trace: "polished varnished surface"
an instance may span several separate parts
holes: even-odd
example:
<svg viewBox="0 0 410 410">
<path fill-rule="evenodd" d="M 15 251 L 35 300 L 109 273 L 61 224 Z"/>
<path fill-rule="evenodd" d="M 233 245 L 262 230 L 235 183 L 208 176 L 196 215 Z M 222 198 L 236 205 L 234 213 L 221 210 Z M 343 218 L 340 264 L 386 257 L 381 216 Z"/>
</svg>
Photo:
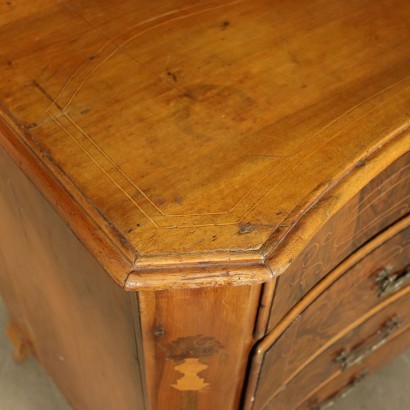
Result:
<svg viewBox="0 0 410 410">
<path fill-rule="evenodd" d="M 364 370 L 368 370 L 369 361 L 358 362 L 353 364 L 353 360 L 358 358 L 379 342 L 385 336 L 386 343 L 374 349 L 375 355 L 380 357 L 371 364 L 372 366 L 386 359 L 386 355 L 395 356 L 399 351 L 393 351 L 395 339 L 405 335 L 404 340 L 400 343 L 401 349 L 405 349 L 410 342 L 410 294 L 408 292 L 386 308 L 370 317 L 336 341 L 321 354 L 313 358 L 307 366 L 300 371 L 298 375 L 289 382 L 284 389 L 275 396 L 266 407 L 266 409 L 283 410 L 298 408 L 313 408 L 313 403 L 325 401 L 326 395 L 322 393 L 318 395 L 318 389 L 333 393 L 338 390 L 333 386 L 334 391 L 330 390 L 329 385 L 335 384 L 334 380 L 336 379 L 341 389 L 348 379 Z M 347 357 L 352 358 L 349 366 L 342 367 L 341 362 L 334 359 L 342 352 L 347 352 Z M 389 335 L 385 329 L 393 318 L 400 321 L 400 325 L 393 329 Z M 304 402 L 310 402 L 311 406 L 300 406 Z"/>
<path fill-rule="evenodd" d="M 286 272 L 277 279 L 277 286 L 271 302 L 271 309 L 267 331 L 271 331 L 295 303 L 299 300 L 344 259 L 370 239 L 391 225 L 409 212 L 410 206 L 410 191 L 409 187 L 410 169 L 410 153 L 396 161 L 365 186 L 359 193 L 354 196 L 334 215 L 322 226 L 294 261 Z"/>
<path fill-rule="evenodd" d="M 14 347 L 13 356 L 20 362 L 32 353 L 50 374 L 74 409 L 85 410 L 105 409 L 110 410 L 183 408 L 200 410 L 238 408 L 249 355 L 254 340 L 252 336 L 261 286 L 211 287 L 196 289 L 171 289 L 153 292 L 126 292 L 111 280 L 31 183 L 11 160 L 0 151 L 0 290 L 11 318 L 6 332 Z"/>
<path fill-rule="evenodd" d="M 136 409 L 144 409 L 144 399 L 134 329 L 137 311 L 132 308 L 128 295 L 111 280 L 31 183 L 5 154 L 0 152 L 0 293 L 7 306 L 12 333 L 7 332 L 16 350 L 20 338 L 27 347 L 27 351 L 35 356 L 52 377 L 74 409 L 89 410 L 97 409 L 128 410 L 131 402 Z"/>
<path fill-rule="evenodd" d="M 240 409 L 240 400 L 245 377 L 248 357 L 253 343 L 252 333 L 261 286 L 241 286 L 239 287 L 217 287 L 211 288 L 170 290 L 138 293 L 138 304 L 141 315 L 142 338 L 144 345 L 147 386 L 150 409 L 185 409 L 206 410 L 213 409 Z"/>
<path fill-rule="evenodd" d="M 408 345 L 409 267 L 410 29 L 410 2 L 402 0 L 198 1 L 187 0 L 91 1 L 24 0 L 0 3 L 0 289 L 11 317 L 7 332 L 19 361 L 32 352 L 47 369 L 74 408 L 216 410 L 315 407 L 349 386 L 364 368 L 372 372 Z M 342 349 L 357 358 L 366 347 L 370 353 L 343 372 L 332 360 Z M 378 345 L 384 324 L 394 314 L 404 317 L 402 329 Z"/>
<path fill-rule="evenodd" d="M 159 1 L 155 2 L 62 1 L 42 0 L 34 6 L 27 1 L 0 4 L 0 98 L 4 137 L 2 145 L 33 174 L 43 165 L 53 173 L 61 190 L 73 200 L 84 222 L 99 229 L 93 234 L 74 221 L 72 227 L 118 282 L 133 288 L 144 287 L 144 269 L 159 265 L 173 268 L 189 263 L 193 272 L 175 270 L 175 281 L 188 287 L 198 284 L 266 282 L 271 272 L 262 262 L 323 193 L 364 164 L 363 174 L 375 172 L 365 161 L 391 140 L 400 141 L 384 160 L 388 164 L 409 148 L 409 138 L 404 134 L 409 124 L 410 84 L 409 2 L 401 1 L 244 1 L 222 2 Z M 193 269 L 192 264 L 203 262 L 222 264 L 204 278 L 199 268 Z M 115 254 L 109 261 L 95 251 L 99 239 Z M 46 184 L 42 189 L 58 206 L 57 193 Z M 273 272 L 282 272 L 287 264 L 281 258 Z M 157 278 L 150 278 L 150 286 L 161 287 Z M 199 280 L 178 281 L 191 274 Z M 347 189 L 352 196 L 359 187 Z"/>
<path fill-rule="evenodd" d="M 408 270 L 410 265 L 410 240 L 409 217 L 400 223 L 386 231 L 342 263 L 302 300 L 266 338 L 260 345 L 253 366 L 257 367 L 260 362 L 261 366 L 255 397 L 250 383 L 247 408 L 251 408 L 251 400 L 255 409 L 264 409 L 271 401 L 273 408 L 277 396 L 296 380 L 306 367 L 333 343 L 372 314 L 385 308 L 401 295 L 410 292 L 409 281 L 405 282 L 391 293 L 381 294 L 376 278 L 379 272 L 387 267 L 393 272 L 400 272 Z M 316 388 L 324 379 L 306 383 L 304 387 Z M 310 375 L 314 374 L 318 367 L 310 368 Z M 359 344 L 360 340 L 353 340 Z"/>
<path fill-rule="evenodd" d="M 14 364 L 10 356 L 11 348 L 3 331 L 7 322 L 7 314 L 0 300 L 0 361 L 1 365 L 0 376 L 1 385 L 0 392 L 1 403 L 0 410 L 18 409 L 31 410 L 42 410 L 46 409 L 61 410 L 69 410 L 70 408 L 54 386 L 52 382 L 34 359 L 22 364 Z M 332 410 L 362 410 L 365 405 L 374 410 L 384 410 L 388 408 L 392 410 L 401 410 L 410 406 L 410 394 L 407 390 L 407 385 L 410 374 L 410 351 L 408 351 L 375 376 L 371 377 L 358 386 L 355 391 L 346 398 L 336 403 Z"/>
</svg>

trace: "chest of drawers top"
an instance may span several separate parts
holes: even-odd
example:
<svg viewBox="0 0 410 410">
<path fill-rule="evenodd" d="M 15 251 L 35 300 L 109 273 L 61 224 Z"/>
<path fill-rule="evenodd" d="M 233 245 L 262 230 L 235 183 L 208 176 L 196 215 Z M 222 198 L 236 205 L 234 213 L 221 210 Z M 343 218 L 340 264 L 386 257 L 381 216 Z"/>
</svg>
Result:
<svg viewBox="0 0 410 410">
<path fill-rule="evenodd" d="M 410 65 L 410 3 L 402 1 L 234 1 L 144 1 L 100 2 L 40 0 L 34 5 L 26 0 L 0 5 L 0 145 L 18 163 L 116 282 L 129 290 L 261 283 L 284 271 L 322 224 L 367 183 L 409 149 Z"/>
</svg>

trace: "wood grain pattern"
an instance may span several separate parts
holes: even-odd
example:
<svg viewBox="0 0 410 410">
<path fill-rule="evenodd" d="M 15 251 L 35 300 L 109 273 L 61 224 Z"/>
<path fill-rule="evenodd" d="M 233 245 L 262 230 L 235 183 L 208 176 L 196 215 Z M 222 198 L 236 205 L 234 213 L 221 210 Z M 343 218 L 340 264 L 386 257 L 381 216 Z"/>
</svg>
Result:
<svg viewBox="0 0 410 410">
<path fill-rule="evenodd" d="M 13 326 L 30 349 L 52 377 L 74 409 L 89 410 L 101 409 L 114 410 L 144 409 L 144 403 L 131 306 L 129 296 L 111 280 L 39 193 L 6 155 L 0 152 L 0 289 L 10 315 Z"/>
<path fill-rule="evenodd" d="M 410 330 L 407 329 L 405 332 L 399 333 L 397 337 L 392 338 L 391 342 L 381 348 L 372 355 L 369 359 L 365 361 L 356 368 L 351 369 L 343 374 L 342 376 L 328 382 L 323 386 L 303 403 L 298 406 L 298 409 L 315 410 L 317 406 L 322 404 L 324 405 L 333 400 L 334 397 L 342 390 L 349 386 L 358 375 L 363 374 L 367 377 L 391 361 L 406 350 L 410 343 Z"/>
<path fill-rule="evenodd" d="M 377 308 L 372 311 L 373 315 L 369 319 L 366 314 L 364 321 L 356 320 L 359 324 L 338 340 L 319 356 L 312 361 L 293 379 L 289 382 L 277 396 L 263 408 L 267 409 L 288 410 L 300 408 L 302 402 L 313 401 L 314 396 L 327 385 L 331 383 L 335 384 L 335 379 L 345 379 L 345 374 L 357 374 L 362 368 L 364 362 L 372 361 L 374 355 L 379 353 L 378 350 L 384 348 L 384 344 L 389 345 L 397 337 L 410 330 L 410 293 L 406 290 L 401 297 L 386 306 L 382 304 L 382 309 Z M 364 360 L 345 369 L 334 359 L 343 351 L 360 351 L 362 355 L 370 351 L 371 347 L 375 347 L 373 352 L 369 356 L 369 360 Z M 401 323 L 386 338 L 384 343 L 377 347 L 377 343 L 381 340 L 381 334 L 384 326 L 394 319 L 398 319 Z M 357 357 L 361 356 L 358 352 Z"/>
<path fill-rule="evenodd" d="M 355 322 L 356 318 L 369 313 L 371 309 L 383 303 L 385 298 L 379 298 L 376 280 L 377 273 L 386 266 L 392 266 L 393 270 L 405 269 L 410 264 L 409 239 L 409 229 L 410 217 L 382 234 L 348 259 L 331 273 L 298 304 L 260 344 L 253 360 L 253 370 L 248 388 L 247 407 L 262 408 L 279 394 L 282 388 L 295 377 L 334 340 L 337 334 L 344 332 Z M 274 374 L 274 379 L 268 376 Z"/>
<path fill-rule="evenodd" d="M 266 302 L 271 308 L 267 332 L 271 330 L 295 303 L 299 300 L 336 266 L 344 259 L 370 239 L 410 212 L 410 154 L 406 154 L 390 166 L 371 181 L 357 194 L 352 198 L 331 218 L 322 226 L 300 254 L 296 258 L 285 272 L 279 277 L 274 299 Z M 324 201 L 329 199 L 324 197 Z"/>
<path fill-rule="evenodd" d="M 177 290 L 168 290 L 153 292 L 139 292 L 136 300 L 141 316 L 142 340 L 143 345 L 150 409 L 184 409 L 207 410 L 211 408 L 218 409 L 239 409 L 239 401 L 248 357 L 253 341 L 252 333 L 261 286 L 240 286 Z"/>
<path fill-rule="evenodd" d="M 155 289 L 170 276 L 172 286 L 186 287 L 262 283 L 270 278 L 269 264 L 275 258 L 274 274 L 279 274 L 288 266 L 287 259 L 273 257 L 279 244 L 295 242 L 302 232 L 292 232 L 297 223 L 316 203 L 318 199 L 350 174 L 372 154 L 379 152 L 387 166 L 408 150 L 410 79 L 408 69 L 410 52 L 408 19 L 410 6 L 401 0 L 391 2 L 324 0 L 297 2 L 235 0 L 230 2 L 163 0 L 152 3 L 125 0 L 120 7 L 108 1 L 38 1 L 36 10 L 26 0 L 0 6 L 0 14 L 0 90 L 1 122 L 11 128 L 0 144 L 20 163 L 26 157 L 24 170 L 34 180 L 39 166 L 47 166 L 63 194 L 71 198 L 79 220 L 70 219 L 69 212 L 61 213 L 115 280 L 132 289 Z M 197 273 L 203 263 L 214 265 L 213 280 L 204 283 Z M 58 203 L 61 191 L 39 186 L 53 204 Z M 113 255 L 110 259 L 99 255 L 95 241 L 103 242 Z M 401 142 L 387 157 L 380 151 L 391 139 Z M 360 190 L 361 186 L 344 187 L 346 201 Z M 375 176 L 367 162 L 362 172 L 369 180 Z M 162 270 L 155 279 L 148 275 L 155 270 Z M 287 254 L 300 248 L 288 245 Z M 180 276 L 171 275 L 177 269 L 184 269 Z M 175 280 L 192 275 L 192 281 Z M 11 152 L 10 141 L 19 148 Z"/>
<path fill-rule="evenodd" d="M 55 379 L 75 409 L 224 410 L 239 408 L 246 387 L 245 406 L 259 408 L 286 401 L 290 393 L 295 406 L 320 402 L 347 383 L 354 374 L 338 378 L 322 363 L 330 348 L 368 326 L 363 324 L 404 295 L 383 293 L 392 283 L 375 281 L 376 270 L 386 274 L 405 269 L 409 255 L 408 235 L 410 142 L 410 2 L 402 0 L 379 1 L 365 0 L 149 0 L 62 0 L 18 1 L 0 2 L 0 284 L 22 352 L 29 347 Z"/>
</svg>

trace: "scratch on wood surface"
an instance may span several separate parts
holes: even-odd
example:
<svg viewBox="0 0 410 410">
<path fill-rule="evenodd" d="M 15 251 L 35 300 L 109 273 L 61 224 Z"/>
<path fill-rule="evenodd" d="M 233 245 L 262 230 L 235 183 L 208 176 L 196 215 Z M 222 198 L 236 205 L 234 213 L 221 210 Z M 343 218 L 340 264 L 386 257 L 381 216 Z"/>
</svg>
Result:
<svg viewBox="0 0 410 410">
<path fill-rule="evenodd" d="M 246 0 L 236 0 L 228 3 L 218 4 L 207 3 L 203 9 L 195 10 L 195 7 L 190 7 L 182 9 L 173 10 L 140 22 L 123 32 L 117 35 L 103 46 L 101 49 L 92 55 L 96 57 L 100 55 L 104 49 L 111 44 L 115 44 L 115 48 L 90 71 L 80 83 L 73 93 L 64 107 L 65 111 L 72 102 L 75 97 L 84 85 L 93 74 L 123 47 L 140 36 L 158 28 L 174 22 L 196 16 L 222 8 L 234 5 L 242 2 Z M 157 23 L 138 32 L 125 39 L 117 44 L 115 40 L 125 36 L 136 28 L 138 28 L 153 22 L 157 22 Z M 73 79 L 91 60 L 87 59 L 66 84 L 64 87 L 65 89 Z M 179 16 L 178 13 L 189 11 L 190 10 L 194 10 L 194 11 Z M 164 21 L 159 20 L 164 19 Z"/>
<path fill-rule="evenodd" d="M 66 115 L 67 119 L 78 129 L 80 133 L 86 137 L 96 148 L 113 166 L 120 174 L 124 176 L 131 185 L 154 207 L 161 215 L 165 215 L 163 211 L 148 197 L 142 189 L 135 184 L 135 182 L 130 179 L 128 175 L 124 173 L 117 163 L 115 163 L 97 143 L 92 139 L 90 135 L 84 131 L 84 129 L 79 126 L 67 113 Z M 103 171 L 107 174 L 105 170 Z"/>
<path fill-rule="evenodd" d="M 64 86 L 61 92 L 68 87 L 71 82 L 82 69 L 84 65 L 91 64 L 92 70 L 84 77 L 78 87 L 71 96 L 65 108 L 69 106 L 75 95 L 79 92 L 81 88 L 97 69 L 103 65 L 106 61 L 128 43 L 139 36 L 149 31 L 178 20 L 184 19 L 223 7 L 244 1 L 240 0 L 222 5 L 213 4 L 212 7 L 204 8 L 200 10 L 196 7 L 174 10 L 138 23 L 125 31 L 117 35 L 102 47 L 99 52 L 92 54 L 93 59 L 88 58 L 84 63 L 70 78 Z M 167 215 L 123 172 L 117 165 L 117 169 L 139 192 L 162 216 L 174 216 L 181 217 L 211 215 L 220 215 L 233 213 L 236 206 L 247 198 L 252 191 L 270 176 L 272 175 L 273 171 L 269 172 L 258 181 L 229 211 L 218 213 L 194 214 L 176 214 Z M 403 82 L 410 77 L 407 77 L 389 86 L 355 105 L 330 122 L 298 147 L 291 155 L 292 157 L 298 152 L 308 143 L 343 118 L 347 116 L 356 109 L 372 99 Z M 258 204 L 258 203 L 286 178 L 289 174 L 303 163 L 305 158 L 290 169 L 290 165 L 287 166 L 288 170 L 284 173 L 279 181 L 275 181 L 275 185 L 259 193 L 260 197 L 254 202 L 249 204 L 249 207 L 244 215 L 234 216 L 243 220 Z M 170 226 L 163 226 L 160 221 L 156 221 L 157 227 L 169 229 L 212 226 L 225 226 L 237 224 L 238 220 L 232 222 L 216 224 L 215 223 L 180 226 L 173 224 Z M 94 142 L 90 136 L 86 135 L 79 125 L 70 118 L 69 119 L 101 152 L 112 164 L 116 165 L 101 148 Z M 109 43 L 115 45 L 115 49 L 110 53 L 102 61 L 98 61 L 98 57 Z M 343 127 L 328 140 L 317 149 L 317 150 L 337 137 L 346 127 Z M 378 107 L 373 107 L 358 119 L 356 121 L 363 119 Z M 172 71 L 168 70 L 167 75 L 177 81 L 176 74 Z M 138 27 L 142 30 L 133 34 L 133 30 Z M 156 23 L 151 26 L 146 28 L 144 26 L 152 22 Z M 117 43 L 115 42 L 125 36 L 122 42 Z M 289 159 L 290 155 L 282 159 L 284 160 Z M 151 214 L 150 220 L 155 220 Z M 168 55 L 167 66 L 170 58 Z M 94 63 L 98 64 L 94 67 L 92 67 Z M 206 6 L 210 6 L 209 2 Z M 57 107 L 61 107 L 57 103 Z"/>
<path fill-rule="evenodd" d="M 304 216 L 318 203 L 325 194 L 351 174 L 355 167 L 354 163 L 350 168 L 345 171 L 337 180 L 331 180 L 326 184 L 322 184 L 317 188 L 316 193 L 308 202 L 300 207 L 293 210 L 286 219 L 292 219 L 292 223 L 287 230 L 281 233 L 278 229 L 272 233 L 271 238 L 275 236 L 280 236 L 280 240 L 274 242 L 274 246 L 267 247 L 263 252 L 265 258 L 268 258 L 287 238 L 289 234 L 293 232 L 293 229 Z M 363 159 L 365 160 L 381 149 L 389 142 L 399 135 L 401 135 L 410 129 L 410 122 L 404 124 L 397 129 L 391 132 L 387 141 L 370 151 L 367 151 L 366 155 Z M 264 247 L 269 241 L 269 240 L 265 242 Z"/>
<path fill-rule="evenodd" d="M 370 96 L 356 104 L 321 128 L 320 130 L 305 141 L 292 153 L 288 155 L 285 159 L 291 158 L 305 146 L 319 136 L 325 131 L 342 119 L 346 117 L 356 109 L 375 98 L 381 95 L 387 91 L 396 87 L 410 79 L 410 75 L 398 81 Z M 301 161 L 288 172 L 284 174 L 282 178 L 256 202 L 252 206 L 243 217 L 246 217 L 255 207 L 259 201 L 263 199 L 268 193 L 276 188 L 290 172 L 297 168 L 303 161 Z M 233 211 L 245 198 L 274 172 L 274 170 L 272 170 L 264 176 L 249 190 L 247 194 L 238 201 L 229 211 Z M 392 96 L 387 99 L 390 99 L 408 89 L 410 87 L 406 87 L 404 90 L 402 89 Z M 319 145 L 316 151 L 324 145 L 330 141 L 326 141 L 325 144 Z M 331 138 L 334 139 L 345 127 Z M 374 107 L 367 114 L 378 107 Z M 278 166 L 282 164 L 285 161 L 281 161 Z M 357 121 L 363 118 L 361 116 Z"/>
<path fill-rule="evenodd" d="M 243 223 L 239 225 L 239 229 L 238 234 L 241 235 L 253 232 L 256 228 L 255 226 L 249 223 Z"/>
<path fill-rule="evenodd" d="M 59 116 L 54 116 L 49 113 L 48 114 L 53 120 L 63 116 L 69 120 L 78 131 L 92 143 L 96 148 L 113 166 L 145 199 L 159 212 L 162 217 L 180 217 L 199 216 L 220 215 L 224 215 L 230 213 L 228 212 L 194 214 L 165 214 L 145 193 L 142 189 L 135 184 L 129 177 L 106 153 L 70 116 L 67 112 L 62 112 Z M 156 225 L 160 228 L 168 229 L 185 228 L 192 228 L 210 226 L 223 226 L 234 225 L 238 222 L 232 221 L 234 222 L 217 224 L 214 223 L 178 226 L 179 225 Z M 93 156 L 92 160 L 105 174 L 109 174 L 104 169 Z M 91 158 L 91 154 L 77 141 L 77 143 L 82 150 Z M 63 130 L 63 131 L 67 133 L 67 129 L 59 122 L 55 121 Z M 124 192 L 126 192 L 119 184 L 115 184 Z M 146 216 L 147 215 L 144 210 L 143 212 Z M 131 195 L 127 194 L 131 199 Z M 153 221 L 153 217 L 149 217 Z"/>
<path fill-rule="evenodd" d="M 55 100 L 37 80 L 33 80 L 33 84 L 44 96 L 60 110 L 63 111 L 62 107 L 59 105 L 57 101 L 55 101 Z"/>
<path fill-rule="evenodd" d="M 257 205 L 260 201 L 280 184 L 283 182 L 286 177 L 303 163 L 306 159 L 311 157 L 324 146 L 336 138 L 342 131 L 365 118 L 372 112 L 380 108 L 380 106 L 376 105 L 361 116 L 340 129 L 339 131 L 332 135 L 332 137 L 321 144 L 317 144 L 317 148 L 301 160 L 287 172 L 271 187 L 261 196 L 243 216 L 241 220 L 247 216 Z M 410 78 L 408 75 L 406 78 L 395 83 L 376 93 L 357 104 L 352 107 L 344 113 L 330 122 L 317 133 L 302 143 L 289 157 L 290 158 L 294 156 L 298 152 L 307 144 L 327 129 L 356 109 L 380 95 L 402 83 Z M 402 93 L 406 92 L 410 87 L 405 87 L 387 98 L 386 101 L 391 99 Z M 252 190 L 263 181 L 261 180 L 252 189 Z M 263 178 L 263 180 L 267 178 L 270 174 L 269 174 Z"/>
<path fill-rule="evenodd" d="M 2 117 L 6 120 L 4 121 L 7 122 L 7 118 L 14 124 L 18 127 L 26 131 L 28 131 L 39 127 L 51 121 L 51 118 L 47 118 L 39 122 L 37 122 L 27 123 L 22 121 L 13 114 L 15 113 L 11 112 L 0 100 L 0 117 Z M 57 115 L 56 118 L 60 117 L 62 115 Z"/>
<path fill-rule="evenodd" d="M 104 174 L 127 198 L 133 202 L 133 203 L 150 222 L 158 229 L 159 227 L 157 223 L 153 220 L 127 192 L 115 181 L 111 175 L 107 173 L 95 159 L 81 144 L 74 136 L 71 132 L 53 117 L 50 114 L 50 116 L 64 131 L 75 143 L 89 158 Z"/>
</svg>

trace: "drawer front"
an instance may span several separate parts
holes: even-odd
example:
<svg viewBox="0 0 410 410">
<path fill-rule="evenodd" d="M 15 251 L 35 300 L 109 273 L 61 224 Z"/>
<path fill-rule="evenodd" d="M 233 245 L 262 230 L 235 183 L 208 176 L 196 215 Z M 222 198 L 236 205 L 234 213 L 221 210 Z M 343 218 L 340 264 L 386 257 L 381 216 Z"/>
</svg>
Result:
<svg viewBox="0 0 410 410">
<path fill-rule="evenodd" d="M 410 230 L 409 226 L 410 216 L 384 232 L 353 255 L 335 269 L 306 296 L 260 344 L 253 361 L 252 370 L 249 384 L 248 401 L 257 409 L 262 408 L 281 392 L 312 360 L 333 344 L 335 338 L 347 329 L 360 318 L 369 313 L 372 309 L 385 302 L 410 284 Z"/>
<path fill-rule="evenodd" d="M 309 410 L 323 410 L 330 409 L 334 402 L 341 399 L 350 393 L 354 389 L 357 384 L 402 353 L 410 346 L 410 330 L 407 326 L 407 329 L 399 332 L 391 338 L 389 342 L 379 348 L 369 357 L 361 363 L 341 374 L 340 376 L 326 382 L 306 400 L 297 407 L 298 409 Z"/>
<path fill-rule="evenodd" d="M 310 358 L 310 362 L 291 380 L 283 388 L 267 405 L 266 409 L 285 410 L 300 408 L 313 408 L 323 402 L 323 406 L 338 389 L 330 392 L 328 386 L 326 394 L 317 395 L 317 390 L 325 390 L 327 385 L 341 385 L 341 391 L 347 378 L 348 382 L 364 372 L 378 354 L 378 352 L 410 329 L 410 286 L 398 293 L 396 297 L 390 298 L 376 307 L 371 317 L 363 316 L 353 323 L 355 327 L 351 330 L 345 329 L 338 336 L 333 344 L 317 357 Z"/>
<path fill-rule="evenodd" d="M 305 249 L 292 264 L 286 272 L 277 279 L 277 286 L 269 318 L 267 330 L 270 331 L 298 301 L 338 264 L 371 238 L 406 215 L 410 209 L 410 193 L 409 188 L 410 166 L 410 152 L 395 162 L 373 180 L 356 195 L 334 216 L 321 228 Z"/>
</svg>

